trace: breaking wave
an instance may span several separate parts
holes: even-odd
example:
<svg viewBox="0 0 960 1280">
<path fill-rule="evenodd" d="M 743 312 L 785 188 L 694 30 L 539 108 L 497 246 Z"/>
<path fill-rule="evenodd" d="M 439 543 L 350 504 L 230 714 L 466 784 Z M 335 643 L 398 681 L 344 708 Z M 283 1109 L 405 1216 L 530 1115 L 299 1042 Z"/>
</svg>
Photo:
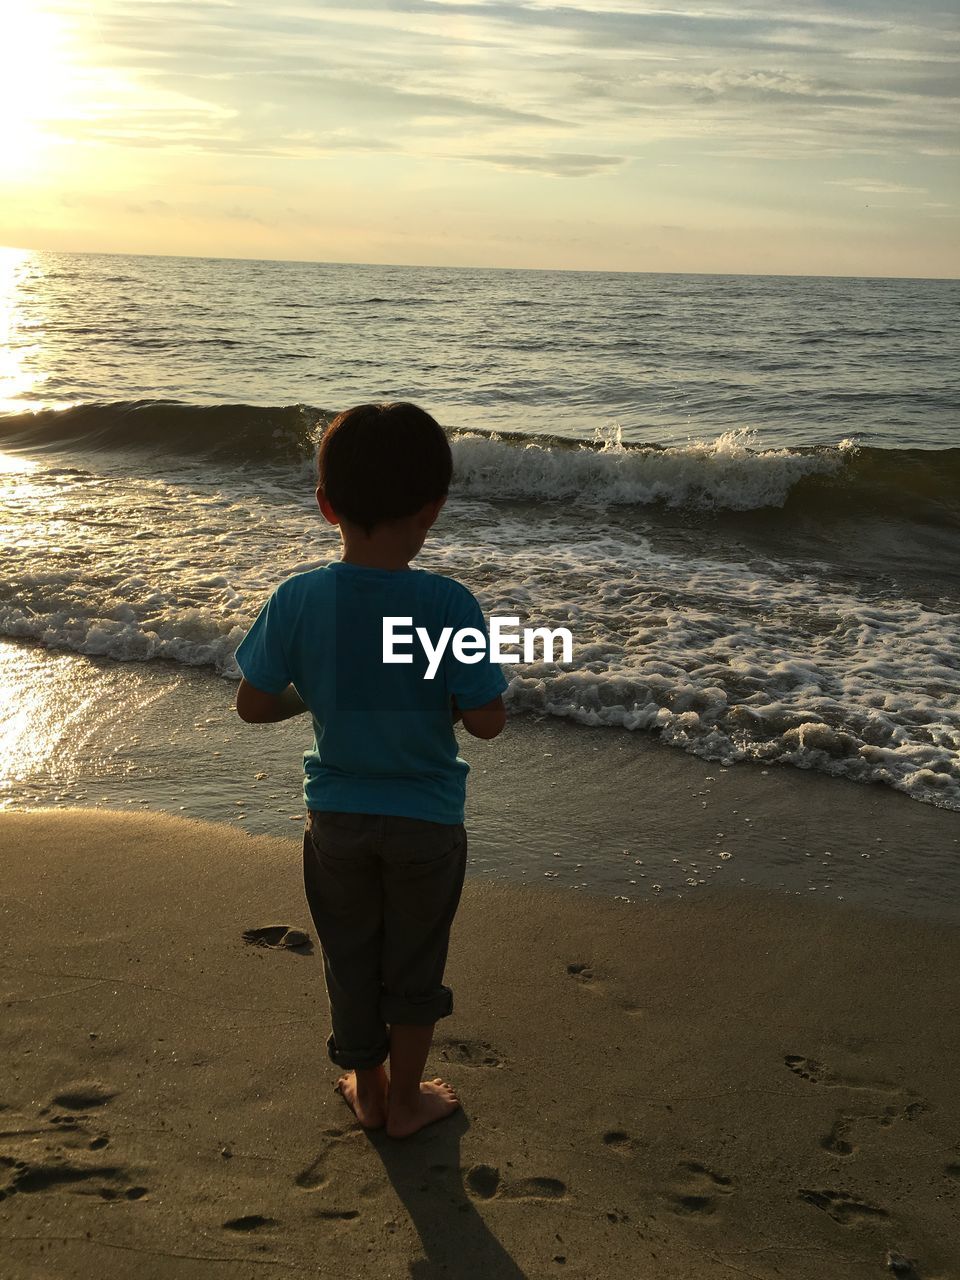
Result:
<svg viewBox="0 0 960 1280">
<path fill-rule="evenodd" d="M 763 449 L 749 430 L 730 431 L 713 440 L 669 446 L 623 442 L 617 428 L 589 443 L 556 436 L 502 435 L 450 430 L 457 488 L 472 496 L 542 502 L 556 500 L 587 506 L 628 508 L 655 505 L 711 511 L 748 511 L 777 508 L 826 520 L 842 515 L 873 514 L 954 527 L 960 524 L 960 449 L 873 448 L 845 440 L 830 446 Z M 331 413 L 310 406 L 192 405 L 168 400 L 89 404 L 0 418 L 0 446 L 31 451 L 101 451 L 186 456 L 243 466 L 256 463 L 303 464 L 311 461 Z"/>
</svg>

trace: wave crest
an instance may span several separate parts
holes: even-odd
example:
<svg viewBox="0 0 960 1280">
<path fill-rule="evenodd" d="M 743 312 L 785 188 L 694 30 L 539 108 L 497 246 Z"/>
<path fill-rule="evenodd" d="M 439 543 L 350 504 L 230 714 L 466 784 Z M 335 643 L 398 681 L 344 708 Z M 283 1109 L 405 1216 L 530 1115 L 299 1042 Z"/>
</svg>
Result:
<svg viewBox="0 0 960 1280">
<path fill-rule="evenodd" d="M 960 527 L 960 449 L 874 448 L 845 440 L 830 446 L 764 448 L 750 429 L 730 431 L 713 440 L 666 446 L 623 442 L 618 428 L 589 441 L 450 429 L 457 489 L 468 495 L 494 500 L 555 501 L 619 509 L 655 505 L 704 511 L 744 512 L 771 509 L 827 520 L 850 514 L 872 514 Z M 140 401 L 85 405 L 0 417 L 0 446 L 31 451 L 107 451 L 188 456 L 241 466 L 249 463 L 312 464 L 318 443 L 333 413 L 310 406 L 194 405 L 171 401 Z"/>
<path fill-rule="evenodd" d="M 642 506 L 660 502 L 668 506 L 741 511 L 783 505 L 794 485 L 809 476 L 834 474 L 843 467 L 850 446 L 804 453 L 788 449 L 758 450 L 750 447 L 749 431 L 729 431 L 714 441 L 667 447 L 624 445 L 618 433 L 588 445 L 505 442 L 501 437 L 464 434 L 453 438 L 456 477 L 465 491 L 478 496 L 572 501 L 586 505 Z"/>
<path fill-rule="evenodd" d="M 262 407 L 243 404 L 194 405 L 178 401 L 144 401 L 95 403 L 7 416 L 0 420 L 0 444 L 7 448 L 56 451 L 61 448 L 199 456 L 240 463 L 259 461 L 297 461 L 313 456 L 320 435 L 331 415 L 304 405 Z"/>
</svg>

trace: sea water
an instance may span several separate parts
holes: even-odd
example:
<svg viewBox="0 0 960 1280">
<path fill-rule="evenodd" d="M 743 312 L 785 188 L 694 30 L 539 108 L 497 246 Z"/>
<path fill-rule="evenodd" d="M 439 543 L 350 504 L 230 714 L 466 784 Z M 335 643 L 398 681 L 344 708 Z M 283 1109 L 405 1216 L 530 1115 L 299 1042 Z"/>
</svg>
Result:
<svg viewBox="0 0 960 1280">
<path fill-rule="evenodd" d="M 336 536 L 318 515 L 313 497 L 315 444 L 334 412 L 362 400 L 413 399 L 435 415 L 450 435 L 456 469 L 450 500 L 416 564 L 463 580 L 489 613 L 573 633 L 573 662 L 510 665 L 508 708 L 659 739 L 720 766 L 781 764 L 889 786 L 937 807 L 960 810 L 960 374 L 957 282 L 475 270 L 8 252 L 0 260 L 0 314 L 6 335 L 0 377 L 0 634 L 26 646 L 92 656 L 91 688 L 109 664 L 166 664 L 236 681 L 235 647 L 277 581 L 337 555 Z"/>
</svg>

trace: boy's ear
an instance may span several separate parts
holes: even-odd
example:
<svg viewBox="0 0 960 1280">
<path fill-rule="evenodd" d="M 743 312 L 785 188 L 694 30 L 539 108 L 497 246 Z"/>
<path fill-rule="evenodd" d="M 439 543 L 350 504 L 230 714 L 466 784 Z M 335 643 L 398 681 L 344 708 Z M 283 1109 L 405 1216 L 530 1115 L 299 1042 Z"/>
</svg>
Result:
<svg viewBox="0 0 960 1280">
<path fill-rule="evenodd" d="M 429 529 L 435 522 L 446 501 L 446 494 L 442 498 L 425 504 L 418 514 L 418 523 L 422 528 Z"/>
<path fill-rule="evenodd" d="M 319 508 L 327 522 L 335 526 L 340 524 L 340 519 L 327 499 L 322 488 L 318 487 L 316 491 L 316 497 Z"/>
</svg>

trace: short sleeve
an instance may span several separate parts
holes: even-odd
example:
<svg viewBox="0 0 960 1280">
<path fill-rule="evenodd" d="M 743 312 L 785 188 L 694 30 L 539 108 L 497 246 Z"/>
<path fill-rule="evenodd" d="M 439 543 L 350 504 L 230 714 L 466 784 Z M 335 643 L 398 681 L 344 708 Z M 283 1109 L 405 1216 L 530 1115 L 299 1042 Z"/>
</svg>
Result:
<svg viewBox="0 0 960 1280">
<path fill-rule="evenodd" d="M 482 634 L 486 641 L 480 661 L 466 662 L 458 659 L 454 653 L 452 644 L 448 647 L 445 658 L 448 689 L 455 698 L 459 709 L 468 711 L 482 706 L 499 696 L 507 689 L 508 684 L 499 665 L 490 660 L 488 630 L 479 604 L 469 591 L 463 588 L 463 599 L 457 602 L 455 630 L 473 629 Z"/>
<path fill-rule="evenodd" d="M 292 681 L 285 644 L 286 628 L 282 616 L 282 608 L 276 590 L 270 597 L 236 651 L 236 661 L 244 677 L 250 685 L 266 693 L 280 694 Z"/>
</svg>

